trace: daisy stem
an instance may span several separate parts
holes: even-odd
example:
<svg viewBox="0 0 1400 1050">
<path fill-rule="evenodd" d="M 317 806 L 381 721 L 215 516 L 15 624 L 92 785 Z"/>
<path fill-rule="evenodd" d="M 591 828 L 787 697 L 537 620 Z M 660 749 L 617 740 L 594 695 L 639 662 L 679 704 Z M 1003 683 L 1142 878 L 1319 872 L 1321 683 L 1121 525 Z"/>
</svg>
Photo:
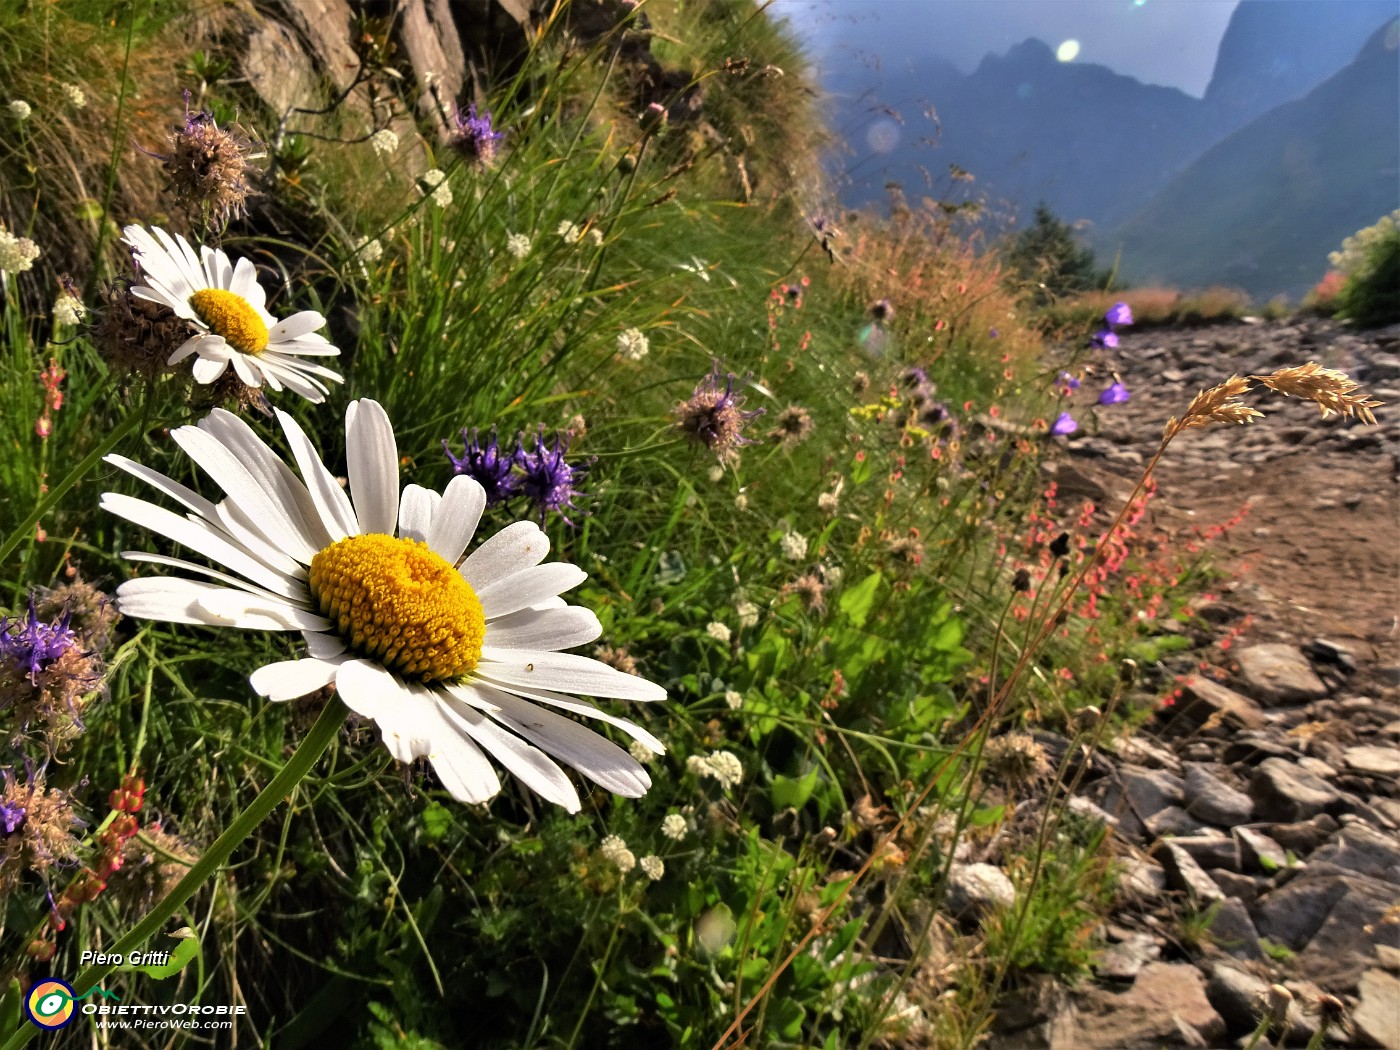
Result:
<svg viewBox="0 0 1400 1050">
<path fill-rule="evenodd" d="M 226 864 L 233 852 L 277 806 L 292 793 L 334 740 L 348 713 L 342 701 L 333 697 L 325 706 L 314 724 L 285 765 L 232 822 L 168 894 L 157 903 L 140 921 L 103 953 L 104 957 L 120 959 L 141 946 L 163 928 L 166 924 L 199 889 Z M 98 985 L 114 971 L 118 963 L 88 966 L 71 984 L 80 997 Z M 42 1029 L 26 1022 L 1 1046 L 0 1050 L 18 1050 Z"/>
<path fill-rule="evenodd" d="M 89 471 L 129 433 L 138 427 L 146 417 L 145 412 L 132 412 L 119 424 L 57 484 L 51 488 L 27 519 L 12 531 L 0 547 L 0 563 L 26 538 L 30 536 L 42 517 L 52 509 L 64 495 L 84 478 Z"/>
</svg>

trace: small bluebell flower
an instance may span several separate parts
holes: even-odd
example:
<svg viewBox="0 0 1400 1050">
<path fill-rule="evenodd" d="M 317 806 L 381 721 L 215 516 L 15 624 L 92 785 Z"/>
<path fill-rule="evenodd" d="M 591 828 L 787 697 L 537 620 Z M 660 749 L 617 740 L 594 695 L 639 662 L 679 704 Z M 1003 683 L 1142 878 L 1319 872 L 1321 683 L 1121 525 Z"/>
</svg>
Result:
<svg viewBox="0 0 1400 1050">
<path fill-rule="evenodd" d="M 1115 381 L 1099 395 L 1098 403 L 1105 406 L 1126 403 L 1130 398 L 1130 394 L 1125 385 L 1120 381 Z"/>
<path fill-rule="evenodd" d="M 1094 346 L 1102 348 L 1117 348 L 1119 345 L 1119 337 L 1111 329 L 1105 328 L 1095 333 L 1091 337 L 1091 342 Z"/>
<path fill-rule="evenodd" d="M 1132 325 L 1134 321 L 1129 305 L 1124 302 L 1118 302 L 1105 313 L 1105 323 L 1110 326 L 1117 326 Z"/>
<path fill-rule="evenodd" d="M 1071 434 L 1077 431 L 1078 425 L 1068 411 L 1060 414 L 1054 423 L 1051 428 L 1051 434 L 1059 436 L 1063 436 Z"/>
<path fill-rule="evenodd" d="M 469 476 L 478 482 L 486 492 L 487 506 L 494 506 L 506 501 L 516 494 L 519 487 L 519 479 L 515 474 L 516 454 L 512 452 L 503 453 L 499 445 L 496 430 L 493 426 L 489 439 L 482 442 L 475 427 L 469 432 L 465 429 L 461 431 L 465 444 L 464 454 L 459 458 L 453 454 L 446 440 L 442 441 L 444 450 L 452 464 L 454 474 Z"/>
</svg>

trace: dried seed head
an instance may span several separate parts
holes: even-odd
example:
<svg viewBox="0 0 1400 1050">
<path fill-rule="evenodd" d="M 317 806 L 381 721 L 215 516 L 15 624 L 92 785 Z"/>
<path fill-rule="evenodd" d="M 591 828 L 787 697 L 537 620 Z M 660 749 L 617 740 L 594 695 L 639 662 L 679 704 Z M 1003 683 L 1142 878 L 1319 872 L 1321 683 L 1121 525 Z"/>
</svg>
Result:
<svg viewBox="0 0 1400 1050">
<path fill-rule="evenodd" d="M 1371 409 L 1381 407 L 1382 403 L 1370 400 L 1368 395 L 1358 392 L 1358 383 L 1341 371 L 1325 368 L 1313 361 L 1299 366 L 1280 369 L 1269 375 L 1251 376 L 1270 389 L 1284 395 L 1313 401 L 1319 408 L 1324 419 L 1334 411 L 1345 418 L 1358 418 L 1371 425 L 1377 423 Z"/>
<path fill-rule="evenodd" d="M 108 876 L 108 888 L 121 903 L 136 909 L 147 910 L 167 894 L 199 858 L 187 843 L 163 829 L 158 822 L 143 827 L 138 834 L 127 839 L 122 845 L 120 866 Z"/>
<path fill-rule="evenodd" d="M 131 282 L 123 278 L 106 286 L 101 295 L 102 302 L 92 336 L 99 353 L 117 375 L 133 375 L 149 382 L 163 373 L 188 375 L 187 371 L 168 365 L 168 359 L 195 331 L 190 323 L 178 317 L 168 306 L 137 298 L 130 293 Z"/>
<path fill-rule="evenodd" d="M 986 773 L 989 779 L 1013 788 L 1031 784 L 1048 774 L 1051 768 L 1045 749 L 1029 734 L 1022 732 L 1010 732 L 996 737 L 987 742 L 983 754 Z"/>
<path fill-rule="evenodd" d="M 187 95 L 185 120 L 170 133 L 170 153 L 162 158 L 162 167 L 169 180 L 169 189 L 177 204 L 194 213 L 207 214 L 211 221 L 220 226 L 245 213 L 248 198 L 254 194 L 250 161 L 264 154 L 255 153 L 252 141 L 236 126 L 219 128 L 212 114 L 204 110 L 189 111 Z"/>
<path fill-rule="evenodd" d="M 1165 432 L 1169 438 L 1182 430 L 1209 426 L 1213 423 L 1232 423 L 1242 425 L 1262 416 L 1261 412 L 1243 404 L 1240 399 L 1250 388 L 1249 381 L 1238 375 L 1233 375 L 1221 384 L 1198 393 L 1180 421 L 1174 417 L 1168 422 Z"/>
</svg>

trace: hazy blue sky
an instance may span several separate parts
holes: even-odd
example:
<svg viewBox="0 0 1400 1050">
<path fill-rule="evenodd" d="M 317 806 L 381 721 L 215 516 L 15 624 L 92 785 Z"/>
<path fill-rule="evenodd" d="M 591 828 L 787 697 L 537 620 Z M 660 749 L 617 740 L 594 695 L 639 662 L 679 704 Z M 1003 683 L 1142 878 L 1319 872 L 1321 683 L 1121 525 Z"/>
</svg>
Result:
<svg viewBox="0 0 1400 1050">
<path fill-rule="evenodd" d="M 875 55 L 888 62 L 933 53 L 970 72 L 988 52 L 1001 53 L 1027 37 L 1036 36 L 1055 48 L 1068 39 L 1079 42 L 1078 62 L 1099 64 L 1149 83 L 1177 87 L 1197 97 L 1203 94 L 1212 72 L 1217 47 L 1238 0 L 777 0 L 777 8 L 799 28 L 822 63 L 857 61 Z"/>
</svg>

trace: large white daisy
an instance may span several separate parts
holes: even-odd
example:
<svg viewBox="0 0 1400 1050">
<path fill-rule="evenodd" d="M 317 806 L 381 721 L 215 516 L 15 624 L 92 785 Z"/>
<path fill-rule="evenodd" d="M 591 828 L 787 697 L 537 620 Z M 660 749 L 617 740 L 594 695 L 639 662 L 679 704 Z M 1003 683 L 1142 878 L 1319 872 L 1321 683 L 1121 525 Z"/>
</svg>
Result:
<svg viewBox="0 0 1400 1050">
<path fill-rule="evenodd" d="M 460 801 L 483 803 L 499 792 L 501 784 L 484 751 L 538 794 L 575 812 L 580 804 L 575 788 L 550 754 L 616 794 L 637 798 L 651 786 L 646 770 L 629 753 L 568 716 L 581 714 L 614 726 L 657 754 L 665 747 L 647 730 L 566 693 L 646 701 L 664 699 L 662 687 L 586 657 L 559 651 L 596 640 L 602 628 L 591 610 L 567 605 L 558 595 L 582 583 L 587 574 L 568 562 L 543 563 L 550 541 L 534 522 L 515 522 L 480 544 L 463 560 L 487 501 L 481 485 L 467 476 L 454 477 L 442 494 L 410 484 L 400 494 L 396 440 L 385 411 L 376 401 L 350 402 L 346 416 L 349 492 L 346 496 L 294 418 L 277 411 L 300 477 L 236 415 L 220 410 L 171 434 L 176 443 L 222 488 L 226 498 L 215 503 L 148 467 L 115 455 L 107 460 L 186 508 L 185 516 L 130 496 L 106 493 L 100 506 L 218 563 L 226 572 L 159 554 L 127 551 L 123 557 L 188 570 L 215 582 L 152 576 L 126 581 L 117 590 L 117 607 L 125 615 L 177 623 L 303 632 L 309 656 L 261 667 L 249 679 L 257 692 L 276 701 L 291 700 L 332 684 L 350 709 L 376 722 L 391 754 L 402 763 L 426 756 L 448 791 Z"/>
<path fill-rule="evenodd" d="M 194 355 L 193 376 L 201 385 L 215 382 L 231 366 L 244 384 L 279 391 L 285 387 L 315 403 L 323 402 L 328 389 L 321 380 L 344 381 L 340 374 L 301 358 L 338 356 L 340 350 L 316 331 L 325 325 L 325 318 L 317 311 L 302 311 L 279 321 L 265 309 L 266 294 L 258 282 L 254 264 L 242 257 L 234 265 L 224 251 L 201 245 L 198 256 L 184 237 L 134 225 L 124 228 L 124 242 L 134 249 L 144 283 L 132 286 L 132 295 L 170 307 L 176 315 L 194 324 L 200 330 L 173 353 L 167 362 L 172 365 Z"/>
</svg>

